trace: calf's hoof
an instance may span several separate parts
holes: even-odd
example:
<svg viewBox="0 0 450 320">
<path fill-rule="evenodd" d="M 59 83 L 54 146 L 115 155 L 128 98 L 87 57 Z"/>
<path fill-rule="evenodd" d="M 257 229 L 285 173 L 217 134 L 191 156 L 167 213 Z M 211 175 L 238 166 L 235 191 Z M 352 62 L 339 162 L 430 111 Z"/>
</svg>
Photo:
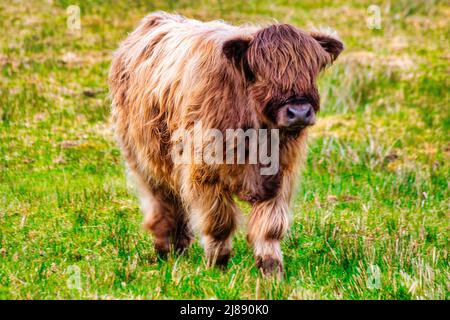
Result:
<svg viewBox="0 0 450 320">
<path fill-rule="evenodd" d="M 154 242 L 154 248 L 156 252 L 157 257 L 164 260 L 168 258 L 167 257 L 170 251 L 170 244 L 168 240 L 169 239 L 155 239 Z"/>
<path fill-rule="evenodd" d="M 257 266 L 265 277 L 269 277 L 274 276 L 279 279 L 281 279 L 283 270 L 282 263 L 281 261 L 275 258 L 268 256 L 264 257 L 258 257 L 256 258 L 256 262 Z"/>
<path fill-rule="evenodd" d="M 179 255 L 183 255 L 187 252 L 192 240 L 192 238 L 188 236 L 184 237 L 180 237 L 176 239 L 174 245 L 175 253 Z"/>
<path fill-rule="evenodd" d="M 207 264 L 209 267 L 214 266 L 219 268 L 223 270 L 227 269 L 229 260 L 230 260 L 231 254 L 231 252 L 226 252 L 228 253 L 225 253 L 218 255 L 209 256 L 207 259 Z"/>
</svg>

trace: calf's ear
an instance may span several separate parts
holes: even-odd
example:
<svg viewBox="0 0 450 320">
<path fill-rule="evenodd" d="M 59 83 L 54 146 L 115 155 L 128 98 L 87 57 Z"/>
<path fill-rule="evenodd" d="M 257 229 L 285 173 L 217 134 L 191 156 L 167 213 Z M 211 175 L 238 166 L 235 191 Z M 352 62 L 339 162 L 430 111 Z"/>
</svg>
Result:
<svg viewBox="0 0 450 320">
<path fill-rule="evenodd" d="M 335 37 L 322 33 L 312 33 L 311 35 L 322 47 L 329 55 L 329 62 L 330 64 L 336 60 L 336 59 L 344 49 L 344 46 L 342 42 Z"/>
<path fill-rule="evenodd" d="M 237 38 L 239 39 L 231 39 L 226 41 L 223 45 L 222 51 L 225 56 L 238 70 L 242 72 L 245 77 L 248 81 L 254 81 L 255 78 L 253 73 L 250 69 L 246 55 L 250 44 L 250 40 Z"/>
</svg>

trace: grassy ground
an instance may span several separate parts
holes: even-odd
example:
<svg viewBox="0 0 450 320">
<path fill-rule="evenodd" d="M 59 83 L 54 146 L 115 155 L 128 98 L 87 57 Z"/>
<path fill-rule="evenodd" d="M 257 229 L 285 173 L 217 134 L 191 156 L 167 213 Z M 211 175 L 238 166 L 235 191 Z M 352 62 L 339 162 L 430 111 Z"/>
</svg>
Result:
<svg viewBox="0 0 450 320">
<path fill-rule="evenodd" d="M 0 1 L 0 298 L 31 299 L 86 298 L 114 298 L 163 299 L 170 298 L 373 299 L 449 299 L 449 163 L 450 157 L 449 58 L 449 33 L 450 7 L 443 1 L 375 1 L 381 8 L 381 29 L 368 29 L 366 22 L 370 1 L 325 1 L 269 0 L 225 1 L 219 0 L 181 1 L 81 1 L 81 31 L 67 27 L 69 1 L 43 1 Z M 156 260 L 150 237 L 141 230 L 141 216 L 137 203 L 124 178 L 122 161 L 109 129 L 109 105 L 106 80 L 111 53 L 144 14 L 157 9 L 175 11 L 200 19 L 223 19 L 236 23 L 269 21 L 273 18 L 309 29 L 315 26 L 330 26 L 337 29 L 348 49 L 319 81 L 323 104 L 318 124 L 312 131 L 308 159 L 296 198 L 291 232 L 283 244 L 285 256 L 285 276 L 281 283 L 259 277 L 243 230 L 235 238 L 235 255 L 227 272 L 206 268 L 201 249 L 196 243 L 188 255 L 180 258 L 173 256 L 166 262 Z"/>
</svg>

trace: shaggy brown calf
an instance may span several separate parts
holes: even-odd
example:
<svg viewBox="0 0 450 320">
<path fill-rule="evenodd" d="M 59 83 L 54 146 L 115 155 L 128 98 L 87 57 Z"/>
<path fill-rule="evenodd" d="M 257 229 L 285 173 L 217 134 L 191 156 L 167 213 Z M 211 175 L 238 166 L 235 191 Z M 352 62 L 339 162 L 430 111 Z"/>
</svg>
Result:
<svg viewBox="0 0 450 320">
<path fill-rule="evenodd" d="M 144 226 L 153 234 L 156 251 L 164 255 L 172 247 L 180 252 L 188 247 L 193 237 L 191 230 L 196 230 L 201 234 L 208 264 L 226 265 L 231 253 L 231 238 L 241 214 L 233 199 L 233 194 L 252 204 L 248 227 L 248 240 L 253 246 L 257 264 L 265 274 L 282 273 L 282 254 L 279 245 L 289 226 L 289 206 L 301 161 L 305 156 L 305 146 L 308 126 L 314 124 L 319 107 L 319 97 L 316 81 L 319 72 L 334 61 L 343 49 L 342 43 L 333 37 L 319 33 L 306 33 L 288 24 L 276 24 L 265 27 L 247 26 L 236 27 L 218 21 L 205 23 L 160 12 L 146 16 L 137 28 L 121 45 L 114 57 L 110 73 L 110 83 L 115 131 L 130 173 L 138 187 L 144 216 Z M 279 147 L 270 151 L 277 152 L 278 165 L 276 173 L 264 174 L 260 170 L 267 167 L 267 163 L 234 162 L 174 161 L 174 149 L 179 141 L 178 130 L 182 129 L 196 137 L 196 124 L 202 129 L 213 129 L 223 133 L 230 129 L 277 129 L 277 139 L 264 142 L 267 148 L 276 143 Z M 208 142 L 201 141 L 194 150 L 206 151 Z M 245 140 L 245 160 L 254 153 Z"/>
</svg>

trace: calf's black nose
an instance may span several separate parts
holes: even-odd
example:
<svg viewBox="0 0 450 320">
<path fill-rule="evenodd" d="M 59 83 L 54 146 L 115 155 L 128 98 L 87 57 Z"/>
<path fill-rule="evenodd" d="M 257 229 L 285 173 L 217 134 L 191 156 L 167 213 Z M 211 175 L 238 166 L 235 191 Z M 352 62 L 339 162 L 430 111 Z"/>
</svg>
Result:
<svg viewBox="0 0 450 320">
<path fill-rule="evenodd" d="M 315 123 L 315 112 L 311 104 L 307 103 L 306 104 L 296 105 L 289 106 L 286 110 L 286 114 L 288 122 L 289 122 L 289 126 L 298 127 L 302 127 L 312 125 Z"/>
</svg>

